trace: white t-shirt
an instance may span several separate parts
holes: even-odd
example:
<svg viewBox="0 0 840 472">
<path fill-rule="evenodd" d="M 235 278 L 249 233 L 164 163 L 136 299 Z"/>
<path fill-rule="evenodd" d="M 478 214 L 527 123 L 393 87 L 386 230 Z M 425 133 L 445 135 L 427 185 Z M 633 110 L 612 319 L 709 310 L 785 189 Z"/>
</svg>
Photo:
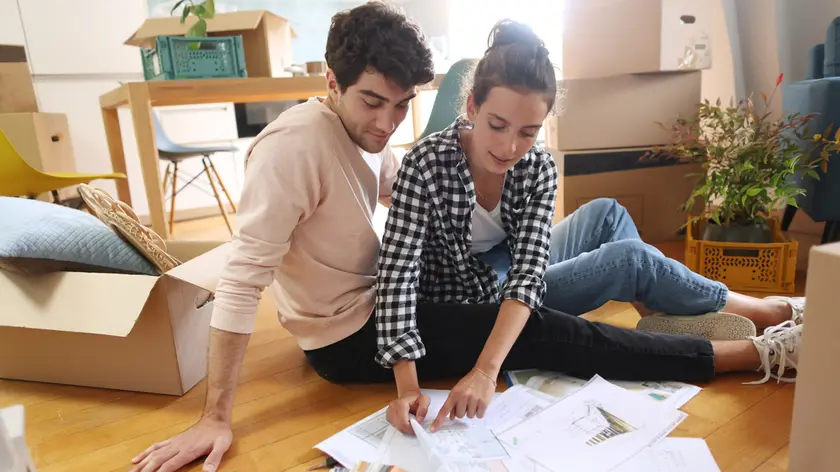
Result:
<svg viewBox="0 0 840 472">
<path fill-rule="evenodd" d="M 480 205 L 476 203 L 472 218 L 472 241 L 471 254 L 477 254 L 482 253 L 487 251 L 504 241 L 506 234 L 501 219 L 501 202 L 499 202 L 493 210 L 489 212 Z"/>
</svg>

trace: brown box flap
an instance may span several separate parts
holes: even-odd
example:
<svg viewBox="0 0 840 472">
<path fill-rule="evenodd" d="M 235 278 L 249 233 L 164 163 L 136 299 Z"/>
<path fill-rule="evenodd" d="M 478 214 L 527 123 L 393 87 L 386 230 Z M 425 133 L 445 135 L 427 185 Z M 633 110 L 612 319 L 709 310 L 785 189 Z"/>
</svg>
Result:
<svg viewBox="0 0 840 472">
<path fill-rule="evenodd" d="M 107 335 L 124 337 L 128 335 L 134 326 L 151 292 L 159 278 L 154 276 L 69 272 L 59 272 L 35 276 L 27 276 L 0 270 L 0 292 L 3 300 L 0 312 L 0 326 Z"/>
<path fill-rule="evenodd" d="M 156 36 L 183 36 L 187 31 L 197 20 L 194 16 L 188 17 L 184 24 L 180 24 L 180 17 L 148 18 L 141 26 L 124 44 L 146 48 L 153 48 Z M 214 18 L 206 20 L 207 26 L 207 33 L 231 32 L 252 30 L 256 29 L 266 16 L 272 16 L 286 23 L 286 19 L 264 10 L 251 10 L 246 11 L 216 14 Z M 293 31 L 291 36 L 295 36 Z"/>
<path fill-rule="evenodd" d="M 231 242 L 216 246 L 216 243 L 205 243 L 216 247 L 205 252 L 200 243 L 195 242 L 185 243 L 179 247 L 178 242 L 167 242 L 168 250 L 177 257 L 182 254 L 181 259 L 187 261 L 167 272 L 165 276 L 177 279 L 215 294 L 216 286 L 232 249 Z M 189 251 L 201 251 L 201 255 L 193 256 Z"/>
</svg>

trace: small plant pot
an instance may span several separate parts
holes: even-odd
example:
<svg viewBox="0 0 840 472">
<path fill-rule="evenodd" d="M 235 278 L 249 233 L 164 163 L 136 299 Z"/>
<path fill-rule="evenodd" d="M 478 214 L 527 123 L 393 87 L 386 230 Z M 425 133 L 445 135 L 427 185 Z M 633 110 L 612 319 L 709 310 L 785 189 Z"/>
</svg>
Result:
<svg viewBox="0 0 840 472">
<path fill-rule="evenodd" d="M 719 225 L 710 220 L 705 227 L 702 236 L 702 240 L 721 242 L 767 243 L 773 242 L 773 237 L 771 229 L 766 224 L 746 223 L 732 223 L 725 225 Z"/>
</svg>

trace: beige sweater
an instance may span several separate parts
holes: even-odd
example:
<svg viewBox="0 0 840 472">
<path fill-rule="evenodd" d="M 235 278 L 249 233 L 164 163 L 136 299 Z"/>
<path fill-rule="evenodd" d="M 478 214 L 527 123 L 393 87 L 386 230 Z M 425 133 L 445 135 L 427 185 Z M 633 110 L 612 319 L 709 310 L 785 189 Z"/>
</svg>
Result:
<svg viewBox="0 0 840 472">
<path fill-rule="evenodd" d="M 255 138 L 247 152 L 245 181 L 237 214 L 238 231 L 232 243 L 232 253 L 218 285 L 211 325 L 218 329 L 239 333 L 250 333 L 254 329 L 257 306 L 263 289 L 267 287 L 278 309 L 279 320 L 296 338 L 301 348 L 307 350 L 323 347 L 351 335 L 365 324 L 374 308 L 376 264 L 380 243 L 371 223 L 378 200 L 388 198 L 399 165 L 389 147 L 377 155 L 362 153 L 346 132 L 339 118 L 324 104 L 314 99 L 284 112 Z"/>
</svg>

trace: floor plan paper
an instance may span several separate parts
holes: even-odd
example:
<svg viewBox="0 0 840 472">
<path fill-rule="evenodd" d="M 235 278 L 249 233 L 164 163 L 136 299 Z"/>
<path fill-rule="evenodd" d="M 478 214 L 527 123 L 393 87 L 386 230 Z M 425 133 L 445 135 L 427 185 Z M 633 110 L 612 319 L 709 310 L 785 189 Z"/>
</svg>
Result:
<svg viewBox="0 0 840 472">
<path fill-rule="evenodd" d="M 574 392 L 584 386 L 588 381 L 560 373 L 536 370 L 506 371 L 505 377 L 509 385 L 524 385 L 559 398 Z M 700 392 L 702 388 L 692 385 L 679 382 L 665 381 L 646 381 L 642 382 L 626 381 L 609 381 L 628 390 L 642 394 L 654 400 L 668 405 L 675 409 L 679 409 Z"/>
<path fill-rule="evenodd" d="M 363 461 L 368 463 L 377 462 L 381 454 L 383 440 L 389 427 L 386 416 L 387 406 L 345 429 L 315 446 L 318 449 L 329 455 L 346 467 L 351 469 Z M 445 402 L 450 392 L 446 390 L 423 389 L 423 393 L 429 395 L 431 402 L 427 418 L 433 420 Z M 474 420 L 466 419 L 462 421 L 482 424 L 483 420 L 476 419 Z M 496 398 L 502 395 L 497 393 Z"/>
<path fill-rule="evenodd" d="M 389 426 L 386 417 L 386 408 L 383 408 L 318 444 L 314 447 L 337 460 L 341 464 L 348 468 L 353 468 L 361 462 L 375 462 L 378 457 L 381 445 Z"/>
<path fill-rule="evenodd" d="M 450 394 L 450 390 L 428 389 L 421 389 L 422 392 L 430 397 L 430 405 L 427 413 L 426 420 L 432 421 L 437 415 Z M 460 420 L 472 424 L 484 424 L 484 420 L 477 418 L 470 419 L 468 418 L 464 418 Z M 490 406 L 505 393 L 499 392 L 495 392 Z"/>
<path fill-rule="evenodd" d="M 491 431 L 484 426 L 458 421 L 446 421 L 441 429 L 434 433 L 429 433 L 430 421 L 422 425 L 411 419 L 414 435 L 402 434 L 394 428 L 388 428 L 378 462 L 393 465 L 411 472 L 507 472 L 502 460 L 509 457 L 506 449 Z"/>
<path fill-rule="evenodd" d="M 665 438 L 655 444 L 650 446 L 628 461 L 617 468 L 612 472 L 721 472 L 705 441 L 697 438 Z"/>
<path fill-rule="evenodd" d="M 666 436 L 686 418 L 686 414 L 667 405 L 652 401 L 596 376 L 586 384 L 538 413 L 502 432 L 499 437 L 506 444 L 548 470 L 555 471 L 607 472 L 620 465 L 652 444 Z"/>
<path fill-rule="evenodd" d="M 557 400 L 556 398 L 528 387 L 520 386 L 513 386 L 492 401 L 486 412 L 483 424 L 491 429 L 494 433 L 498 434 L 508 429 L 518 423 L 539 413 Z"/>
<path fill-rule="evenodd" d="M 494 398 L 483 419 L 465 419 L 445 422 L 445 427 L 435 433 L 427 432 L 431 422 L 448 395 L 449 391 L 424 391 L 431 396 L 432 405 L 424 425 L 414 422 L 415 435 L 405 435 L 390 426 L 385 436 L 378 462 L 395 465 L 411 472 L 421 472 L 437 470 L 448 472 L 546 472 L 548 471 L 498 440 L 496 434 L 538 413 L 557 400 L 553 397 L 523 386 L 514 386 Z"/>
</svg>

